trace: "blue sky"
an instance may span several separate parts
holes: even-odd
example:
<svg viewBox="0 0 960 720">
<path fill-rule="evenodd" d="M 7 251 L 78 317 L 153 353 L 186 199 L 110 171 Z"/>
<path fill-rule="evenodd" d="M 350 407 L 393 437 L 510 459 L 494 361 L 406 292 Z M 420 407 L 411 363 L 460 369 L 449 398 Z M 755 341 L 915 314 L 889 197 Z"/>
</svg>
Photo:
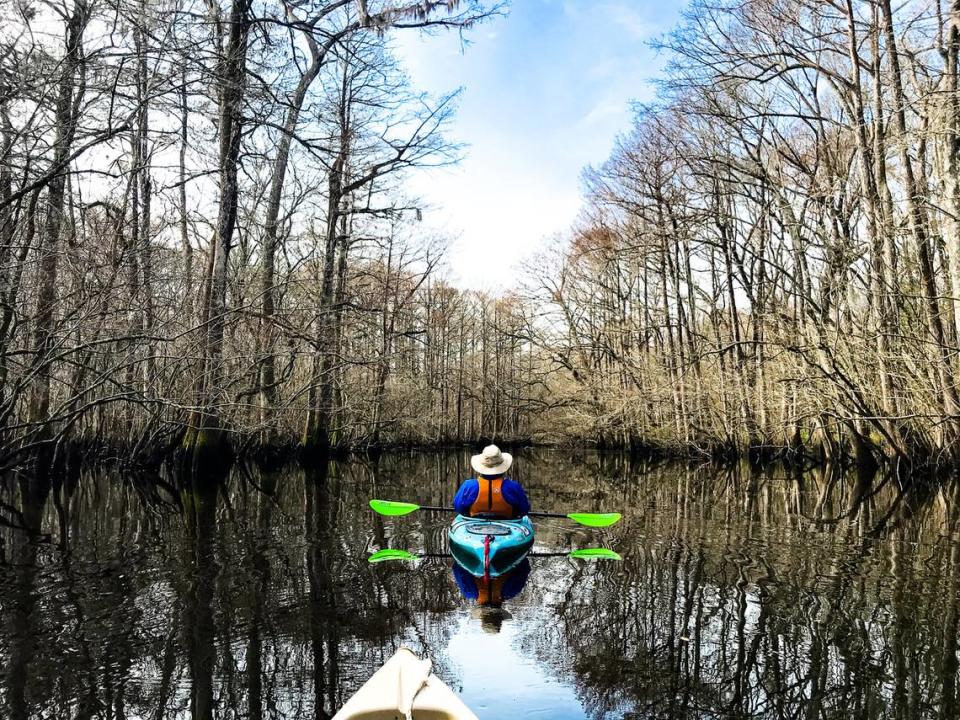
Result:
<svg viewBox="0 0 960 720">
<path fill-rule="evenodd" d="M 448 257 L 453 279 L 459 286 L 495 290 L 507 289 L 519 279 L 519 265 L 549 239 L 569 227 L 580 207 L 580 172 L 586 165 L 601 163 L 609 154 L 616 135 L 630 128 L 630 100 L 649 100 L 653 94 L 652 82 L 665 61 L 646 44 L 677 24 L 687 0 L 514 0 L 508 15 L 471 30 L 465 48 L 454 33 L 433 36 L 397 35 L 397 48 L 415 87 L 437 94 L 464 87 L 458 111 L 449 133 L 451 139 L 466 144 L 465 157 L 457 167 L 421 173 L 412 179 L 412 190 L 429 205 L 423 223 L 454 238 Z"/>
</svg>

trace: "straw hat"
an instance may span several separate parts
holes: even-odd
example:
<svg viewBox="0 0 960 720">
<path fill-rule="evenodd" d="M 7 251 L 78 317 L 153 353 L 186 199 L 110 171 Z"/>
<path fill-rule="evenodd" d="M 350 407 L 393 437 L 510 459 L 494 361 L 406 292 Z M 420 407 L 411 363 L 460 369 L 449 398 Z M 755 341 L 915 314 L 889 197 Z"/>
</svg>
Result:
<svg viewBox="0 0 960 720">
<path fill-rule="evenodd" d="M 513 458 L 511 454 L 507 453 L 501 453 L 500 449 L 495 445 L 490 445 L 485 448 L 481 454 L 472 456 L 471 461 L 472 468 L 478 473 L 482 475 L 498 475 L 506 473 L 512 465 Z"/>
</svg>

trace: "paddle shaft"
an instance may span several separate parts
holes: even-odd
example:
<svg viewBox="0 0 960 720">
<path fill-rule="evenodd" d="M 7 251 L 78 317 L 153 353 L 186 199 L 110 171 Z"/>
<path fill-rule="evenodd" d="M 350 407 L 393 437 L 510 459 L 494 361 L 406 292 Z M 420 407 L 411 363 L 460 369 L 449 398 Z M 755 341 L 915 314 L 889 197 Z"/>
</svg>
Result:
<svg viewBox="0 0 960 720">
<path fill-rule="evenodd" d="M 565 551 L 563 552 L 528 552 L 526 555 L 527 558 L 553 558 L 570 557 L 572 551 Z M 419 558 L 427 558 L 434 559 L 438 558 L 447 559 L 454 559 L 453 555 L 449 553 L 427 553 L 418 555 Z"/>
<path fill-rule="evenodd" d="M 568 557 L 572 551 L 565 551 L 563 552 L 528 552 L 525 557 L 532 558 L 545 558 Z M 450 553 L 422 553 L 416 554 L 417 558 L 424 559 L 452 559 L 455 557 Z"/>
<path fill-rule="evenodd" d="M 567 514 L 545 512 L 531 511 L 526 514 L 532 517 L 556 518 L 563 519 L 568 519 Z M 458 513 L 456 509 L 451 507 L 435 506 L 420 505 L 418 509 L 429 511 L 441 512 Z"/>
<path fill-rule="evenodd" d="M 570 557 L 573 551 L 562 551 L 560 552 L 528 552 L 525 557 L 532 558 L 549 558 Z M 455 559 L 451 553 L 422 553 L 415 555 L 416 559 Z M 400 558 L 389 558 L 392 560 L 402 559 Z M 403 558 L 406 559 L 413 559 L 411 558 Z"/>
<path fill-rule="evenodd" d="M 569 513 L 565 514 L 536 511 L 529 514 L 535 517 L 542 517 L 562 519 L 568 519 L 588 527 L 607 527 L 619 521 L 622 517 L 620 513 Z M 373 510 L 382 515 L 394 517 L 403 516 L 418 510 L 425 510 L 449 513 L 458 512 L 454 508 L 435 506 L 423 506 L 412 503 L 373 499 L 368 502 Z"/>
</svg>

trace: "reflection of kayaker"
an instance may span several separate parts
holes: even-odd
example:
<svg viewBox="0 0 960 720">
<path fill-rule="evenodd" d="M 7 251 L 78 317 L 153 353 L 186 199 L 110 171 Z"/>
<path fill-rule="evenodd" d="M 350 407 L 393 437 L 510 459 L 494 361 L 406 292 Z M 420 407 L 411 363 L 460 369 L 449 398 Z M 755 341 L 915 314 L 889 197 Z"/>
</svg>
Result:
<svg viewBox="0 0 960 720">
<path fill-rule="evenodd" d="M 476 478 L 465 480 L 459 488 L 454 500 L 454 506 L 459 514 L 469 517 L 504 518 L 519 518 L 530 512 L 530 505 L 525 492 L 520 484 L 505 475 L 512 464 L 513 457 L 508 453 L 502 453 L 496 445 L 490 445 L 484 449 L 482 453 L 471 458 L 471 466 L 477 474 Z"/>
<path fill-rule="evenodd" d="M 513 619 L 512 615 L 505 609 L 501 607 L 496 608 L 483 606 L 476 606 L 471 611 L 471 617 L 480 621 L 480 626 L 483 632 L 490 634 L 498 634 L 501 630 L 504 621 Z"/>
<path fill-rule="evenodd" d="M 488 578 L 474 576 L 458 563 L 453 563 L 453 573 L 458 587 L 464 598 L 476 601 L 478 605 L 490 607 L 500 607 L 504 601 L 512 599 L 522 591 L 528 579 L 530 571 L 530 564 L 528 559 L 524 558 L 522 562 L 506 574 Z"/>
</svg>

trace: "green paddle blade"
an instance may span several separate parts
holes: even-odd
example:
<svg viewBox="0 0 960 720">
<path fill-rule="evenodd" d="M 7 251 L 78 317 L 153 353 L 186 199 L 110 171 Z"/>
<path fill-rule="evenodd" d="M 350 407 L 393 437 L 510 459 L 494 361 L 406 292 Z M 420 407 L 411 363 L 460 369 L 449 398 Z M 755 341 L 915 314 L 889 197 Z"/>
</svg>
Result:
<svg viewBox="0 0 960 720">
<path fill-rule="evenodd" d="M 383 549 L 368 556 L 368 563 L 376 563 L 395 560 L 408 561 L 412 561 L 417 559 L 416 555 L 405 550 L 393 549 Z"/>
<path fill-rule="evenodd" d="M 382 515 L 389 516 L 402 516 L 418 510 L 420 506 L 415 504 L 402 502 L 381 500 L 374 499 L 369 502 L 371 508 L 376 512 Z"/>
<path fill-rule="evenodd" d="M 621 556 L 616 552 L 606 548 L 585 548 L 572 551 L 569 555 L 572 558 L 590 560 L 600 559 L 617 560 L 622 560 Z"/>
<path fill-rule="evenodd" d="M 572 520 L 582 525 L 590 527 L 605 527 L 610 526 L 618 522 L 622 516 L 620 513 L 600 513 L 596 514 L 588 513 L 571 513 L 566 516 Z"/>
</svg>

